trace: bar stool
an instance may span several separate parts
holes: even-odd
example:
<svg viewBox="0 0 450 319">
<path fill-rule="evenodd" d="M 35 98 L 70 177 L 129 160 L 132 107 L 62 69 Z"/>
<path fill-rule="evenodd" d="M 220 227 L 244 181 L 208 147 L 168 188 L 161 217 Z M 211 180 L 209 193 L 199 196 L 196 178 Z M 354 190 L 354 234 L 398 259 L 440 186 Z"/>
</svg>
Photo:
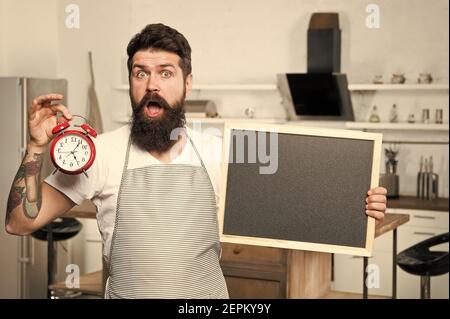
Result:
<svg viewBox="0 0 450 319">
<path fill-rule="evenodd" d="M 47 298 L 55 298 L 49 288 L 50 284 L 53 284 L 55 280 L 57 253 L 56 241 L 66 240 L 71 238 L 78 234 L 82 230 L 82 225 L 79 221 L 74 218 L 59 218 L 38 230 L 32 233 L 31 236 L 39 240 L 48 241 L 47 275 L 48 273 L 47 288 Z"/>
<path fill-rule="evenodd" d="M 449 241 L 449 232 L 432 237 L 416 244 L 398 254 L 396 260 L 399 267 L 408 273 L 420 276 L 421 278 L 421 299 L 430 299 L 430 276 L 438 276 L 449 272 L 449 253 L 445 251 L 430 251 L 431 246 L 432 247 Z"/>
</svg>

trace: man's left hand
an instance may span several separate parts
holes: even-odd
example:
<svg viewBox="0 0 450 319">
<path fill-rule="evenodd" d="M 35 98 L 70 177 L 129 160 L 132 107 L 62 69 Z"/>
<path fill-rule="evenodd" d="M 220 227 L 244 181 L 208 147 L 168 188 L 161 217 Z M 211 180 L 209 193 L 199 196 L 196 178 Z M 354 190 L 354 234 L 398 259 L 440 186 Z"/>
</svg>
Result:
<svg viewBox="0 0 450 319">
<path fill-rule="evenodd" d="M 367 215 L 375 218 L 377 222 L 381 222 L 385 215 L 387 199 L 386 196 L 387 192 L 386 188 L 382 187 L 376 187 L 369 190 L 367 194 L 366 203 L 366 213 Z"/>
</svg>

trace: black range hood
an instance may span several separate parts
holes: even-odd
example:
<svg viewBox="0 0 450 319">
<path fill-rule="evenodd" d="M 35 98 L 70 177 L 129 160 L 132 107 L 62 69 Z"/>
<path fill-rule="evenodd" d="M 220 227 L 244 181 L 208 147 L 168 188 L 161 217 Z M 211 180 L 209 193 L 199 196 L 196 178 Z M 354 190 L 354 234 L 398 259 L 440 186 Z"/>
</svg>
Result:
<svg viewBox="0 0 450 319">
<path fill-rule="evenodd" d="M 288 120 L 322 120 L 353 121 L 354 117 L 350 94 L 349 94 L 346 74 L 340 73 L 340 33 L 338 17 L 338 13 L 314 13 L 311 18 L 308 33 L 308 48 L 307 73 L 299 73 L 277 74 L 278 85 L 283 99 L 283 104 L 286 110 Z"/>
</svg>

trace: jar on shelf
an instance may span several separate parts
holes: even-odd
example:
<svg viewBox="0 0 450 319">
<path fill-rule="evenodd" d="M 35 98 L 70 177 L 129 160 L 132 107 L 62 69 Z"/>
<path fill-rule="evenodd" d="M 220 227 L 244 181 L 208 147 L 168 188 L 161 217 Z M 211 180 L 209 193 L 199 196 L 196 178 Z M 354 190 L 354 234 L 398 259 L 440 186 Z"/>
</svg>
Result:
<svg viewBox="0 0 450 319">
<path fill-rule="evenodd" d="M 389 118 L 389 122 L 393 123 L 397 123 L 398 121 L 398 114 L 396 104 L 393 104 L 391 109 Z"/>
<path fill-rule="evenodd" d="M 374 105 L 372 108 L 371 113 L 369 117 L 369 122 L 375 123 L 379 123 L 380 122 L 380 118 L 378 114 L 377 107 Z"/>
</svg>

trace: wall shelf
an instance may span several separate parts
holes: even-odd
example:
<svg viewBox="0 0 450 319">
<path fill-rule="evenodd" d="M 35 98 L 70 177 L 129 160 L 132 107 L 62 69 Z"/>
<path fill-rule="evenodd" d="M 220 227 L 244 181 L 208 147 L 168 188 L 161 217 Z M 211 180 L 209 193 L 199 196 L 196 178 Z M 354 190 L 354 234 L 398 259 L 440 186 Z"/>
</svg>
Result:
<svg viewBox="0 0 450 319">
<path fill-rule="evenodd" d="M 197 85 L 193 85 L 193 90 L 199 90 L 222 91 L 273 91 L 277 90 L 277 84 L 215 84 L 217 85 L 211 84 L 199 84 Z"/>
<path fill-rule="evenodd" d="M 449 90 L 449 83 L 439 84 L 372 84 L 368 84 L 349 84 L 348 87 L 350 91 L 371 91 L 386 90 L 390 91 L 397 90 L 412 90 L 431 91 L 429 90 L 442 91 Z M 277 84 L 266 83 L 266 84 L 193 84 L 193 90 L 198 91 L 202 90 L 215 91 L 276 91 L 278 88 Z M 112 87 L 117 90 L 128 90 L 128 84 L 123 84 Z"/>
<path fill-rule="evenodd" d="M 187 118 L 186 120 L 188 124 L 196 123 L 213 124 L 223 124 L 226 122 L 243 122 L 260 123 L 277 124 L 281 124 L 287 122 L 283 119 L 279 119 L 269 118 L 266 119 L 262 118 L 207 118 L 197 117 L 199 118 L 192 117 L 194 118 Z M 123 116 L 116 119 L 115 122 L 120 123 L 129 123 L 130 117 Z"/>
<path fill-rule="evenodd" d="M 430 131 L 449 131 L 449 123 L 439 124 L 407 123 L 380 123 L 358 122 L 333 122 L 331 121 L 327 122 L 323 121 L 319 122 L 315 121 L 286 121 L 285 119 L 265 118 L 219 118 L 187 117 L 187 123 L 198 122 L 208 124 L 223 124 L 226 122 L 244 122 L 257 123 L 280 124 L 306 126 L 329 127 L 345 129 L 372 130 L 385 130 Z M 115 121 L 119 123 L 129 123 L 130 117 L 123 116 L 117 118 Z"/>
<path fill-rule="evenodd" d="M 281 124 L 285 123 L 285 119 L 263 118 L 205 118 L 197 117 L 199 118 L 192 117 L 191 118 L 187 118 L 187 123 L 191 123 L 198 122 L 196 123 L 218 124 L 223 124 L 227 122 L 243 122 L 258 123 L 277 124 Z"/>
<path fill-rule="evenodd" d="M 361 129 L 384 130 L 400 130 L 423 131 L 449 131 L 449 123 L 439 124 L 434 124 L 412 123 L 380 123 L 358 122 L 346 122 L 346 128 L 351 129 Z"/>
<path fill-rule="evenodd" d="M 277 84 L 194 84 L 192 90 L 195 91 L 207 90 L 210 91 L 277 91 Z M 118 85 L 113 88 L 119 90 L 128 90 L 129 88 L 128 84 L 124 84 L 122 85 Z"/>
<path fill-rule="evenodd" d="M 391 91 L 396 90 L 419 90 L 424 91 L 437 90 L 435 91 L 449 90 L 449 86 L 448 82 L 443 84 L 349 84 L 349 91 L 368 91 L 389 90 Z"/>
</svg>

